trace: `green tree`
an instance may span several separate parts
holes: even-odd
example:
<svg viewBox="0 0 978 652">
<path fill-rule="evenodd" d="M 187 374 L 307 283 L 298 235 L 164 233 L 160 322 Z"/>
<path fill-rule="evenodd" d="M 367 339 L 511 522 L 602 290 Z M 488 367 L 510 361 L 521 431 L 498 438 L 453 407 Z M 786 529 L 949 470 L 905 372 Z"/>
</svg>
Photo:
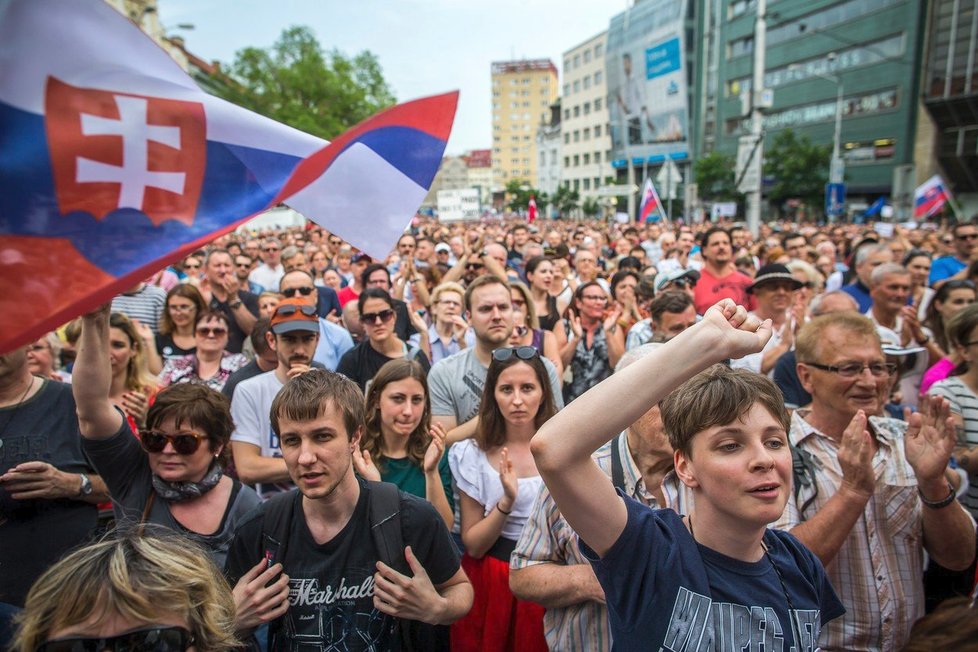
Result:
<svg viewBox="0 0 978 652">
<path fill-rule="evenodd" d="M 350 127 L 396 102 L 394 96 L 383 76 L 381 66 L 373 53 L 364 51 L 351 58 L 336 50 L 325 53 L 308 27 L 295 26 L 285 30 L 270 49 L 248 47 L 237 52 L 228 73 L 238 84 L 226 84 L 220 91 L 224 99 L 308 133 L 328 139 L 334 138 Z"/>
<path fill-rule="evenodd" d="M 581 209 L 584 215 L 589 218 L 593 218 L 597 216 L 600 211 L 600 204 L 596 198 L 591 197 L 586 199 L 585 199 L 581 206 Z"/>
<path fill-rule="evenodd" d="M 808 136 L 786 129 L 776 135 L 771 146 L 764 153 L 764 175 L 774 177 L 774 185 L 766 192 L 766 196 L 772 204 L 784 212 L 794 212 L 784 206 L 790 200 L 798 200 L 796 208 L 816 208 L 816 212 L 821 213 L 820 207 L 823 202 L 828 176 L 831 145 L 813 145 Z"/>
<path fill-rule="evenodd" d="M 580 198 L 578 191 L 570 189 L 566 184 L 558 187 L 551 200 L 559 215 L 566 216 L 578 207 Z"/>
<path fill-rule="evenodd" d="M 736 189 L 736 163 L 734 157 L 714 151 L 700 158 L 694 163 L 693 172 L 699 195 L 705 201 L 723 202 L 730 201 L 743 201 L 743 195 Z"/>
<path fill-rule="evenodd" d="M 548 200 L 546 194 L 530 186 L 528 180 L 514 179 L 508 182 L 505 189 L 507 197 L 509 198 L 506 208 L 511 211 L 527 211 L 530 197 L 534 197 L 539 211 L 543 209 Z"/>
</svg>

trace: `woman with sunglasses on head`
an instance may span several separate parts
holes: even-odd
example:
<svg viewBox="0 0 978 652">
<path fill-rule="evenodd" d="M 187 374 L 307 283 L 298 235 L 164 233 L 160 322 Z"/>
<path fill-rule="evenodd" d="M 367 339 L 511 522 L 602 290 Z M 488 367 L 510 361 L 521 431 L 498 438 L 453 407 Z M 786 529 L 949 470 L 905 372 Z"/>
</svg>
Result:
<svg viewBox="0 0 978 652">
<path fill-rule="evenodd" d="M 133 437 L 119 412 L 107 398 L 111 375 L 104 362 L 108 341 L 107 306 L 84 316 L 73 389 L 84 451 L 107 484 L 118 523 L 144 522 L 162 525 L 206 548 L 217 565 L 222 568 L 235 528 L 242 518 L 261 502 L 254 490 L 227 476 L 223 472 L 229 457 L 229 441 L 233 429 L 228 398 L 204 385 L 183 383 L 161 390 L 149 411 L 138 439 Z M 288 588 L 286 579 L 280 579 L 281 565 L 266 569 L 264 560 L 256 560 L 257 566 L 234 587 L 240 629 L 248 629 L 284 613 Z M 262 587 L 276 579 L 268 590 Z"/>
<path fill-rule="evenodd" d="M 365 396 L 366 420 L 360 449 L 354 452 L 354 463 L 357 473 L 366 480 L 391 482 L 405 492 L 425 499 L 433 505 L 448 527 L 452 528 L 454 522 L 452 480 L 447 458 L 444 454 L 446 432 L 440 424 L 430 422 L 431 407 L 425 372 L 417 361 L 400 359 L 388 362 L 377 372 Z"/>
<path fill-rule="evenodd" d="M 11 650 L 15 652 L 101 652 L 105 651 L 198 652 L 219 652 L 241 649 L 233 633 L 235 608 L 229 588 L 220 571 L 197 546 L 168 533 L 135 529 L 117 532 L 98 542 L 76 550 L 46 571 L 32 588 L 24 611 L 19 618 L 19 629 Z"/>
<path fill-rule="evenodd" d="M 542 621 L 544 608 L 536 604 L 517 600 L 509 590 L 509 559 L 542 484 L 530 451 L 530 441 L 541 425 L 556 413 L 556 404 L 545 367 L 535 347 L 523 347 L 495 349 L 488 370 L 479 413 L 479 423 L 474 437 L 453 445 L 449 451 L 449 460 L 460 498 L 462 538 L 466 551 L 461 564 L 476 590 L 472 611 L 452 626 L 452 645 L 455 650 L 547 650 Z"/>
<path fill-rule="evenodd" d="M 934 342 L 945 355 L 928 369 L 921 380 L 920 392 L 925 393 L 936 382 L 952 375 L 953 369 L 962 362 L 959 351 L 948 338 L 947 326 L 955 315 L 978 300 L 978 291 L 971 281 L 960 279 L 953 279 L 944 282 L 935 293 L 931 300 L 922 324 L 933 333 Z"/>
<path fill-rule="evenodd" d="M 366 338 L 344 354 L 335 370 L 353 380 L 365 391 L 369 382 L 381 367 L 391 360 L 403 358 L 418 361 L 426 375 L 430 368 L 430 362 L 424 351 L 428 345 L 427 325 L 416 326 L 420 339 L 420 347 L 410 345 L 395 334 L 396 315 L 392 298 L 386 291 L 378 288 L 366 287 L 358 297 L 360 321 L 365 333 Z"/>
<path fill-rule="evenodd" d="M 183 383 L 203 384 L 217 391 L 221 390 L 231 374 L 248 363 L 247 357 L 239 353 L 229 353 L 226 349 L 228 338 L 228 328 L 227 317 L 223 312 L 207 310 L 197 314 L 195 329 L 196 348 L 194 352 L 180 358 L 171 359 L 166 362 L 160 376 L 160 387 L 166 387 L 172 384 Z"/>
<path fill-rule="evenodd" d="M 557 339 L 553 332 L 540 328 L 530 290 L 522 282 L 509 282 L 514 318 L 514 326 L 509 342 L 511 346 L 531 346 L 554 364 L 558 378 L 562 376 L 563 366 L 560 357 Z"/>
</svg>

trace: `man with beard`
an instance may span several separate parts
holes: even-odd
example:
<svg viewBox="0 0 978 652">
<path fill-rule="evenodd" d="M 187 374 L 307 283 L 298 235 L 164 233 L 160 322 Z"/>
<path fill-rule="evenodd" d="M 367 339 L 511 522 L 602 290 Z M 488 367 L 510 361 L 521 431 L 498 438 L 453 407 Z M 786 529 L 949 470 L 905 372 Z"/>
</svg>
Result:
<svg viewBox="0 0 978 652">
<path fill-rule="evenodd" d="M 702 255 L 705 262 L 694 290 L 694 301 L 697 314 L 703 315 L 710 307 L 724 298 L 731 298 L 739 305 L 747 306 L 750 298 L 747 289 L 751 284 L 751 278 L 735 269 L 733 248 L 730 235 L 723 228 L 713 227 L 705 233 L 702 240 Z"/>
<path fill-rule="evenodd" d="M 771 319 L 773 324 L 773 335 L 761 351 L 730 362 L 732 368 L 744 368 L 763 374 L 772 373 L 778 359 L 793 347 L 795 333 L 804 324 L 805 316 L 804 306 L 798 305 L 795 300 L 795 293 L 802 285 L 783 264 L 770 264 L 762 267 L 747 291 L 755 297 L 756 307 L 753 313 L 761 320 Z"/>
<path fill-rule="evenodd" d="M 475 345 L 441 360 L 433 365 L 428 375 L 432 420 L 441 424 L 448 433 L 448 443 L 455 443 L 473 435 L 478 422 L 477 416 L 481 402 L 485 381 L 493 350 L 507 346 L 514 324 L 509 286 L 497 276 L 483 275 L 474 280 L 465 291 L 464 301 L 469 323 L 475 334 Z M 562 407 L 560 380 L 552 363 L 545 358 L 541 358 L 548 372 L 558 409 Z"/>
<path fill-rule="evenodd" d="M 287 380 L 309 371 L 319 340 L 320 326 L 315 307 L 308 299 L 295 297 L 282 299 L 271 318 L 271 331 L 267 336 L 268 345 L 276 352 L 278 364 L 275 369 L 242 382 L 236 388 L 231 405 L 231 412 L 236 428 L 231 438 L 232 454 L 240 480 L 255 487 L 261 497 L 265 499 L 276 493 L 291 488 L 290 478 L 283 460 L 278 437 L 271 427 L 269 416 L 272 402 Z"/>
</svg>

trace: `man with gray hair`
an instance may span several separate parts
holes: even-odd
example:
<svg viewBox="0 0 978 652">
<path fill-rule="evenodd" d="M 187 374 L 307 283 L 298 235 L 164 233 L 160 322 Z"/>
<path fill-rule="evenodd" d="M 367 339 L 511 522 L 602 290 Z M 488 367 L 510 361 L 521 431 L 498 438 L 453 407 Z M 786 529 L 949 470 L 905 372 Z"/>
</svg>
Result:
<svg viewBox="0 0 978 652">
<path fill-rule="evenodd" d="M 866 313 L 872 305 L 873 301 L 870 294 L 871 272 L 880 265 L 893 262 L 893 255 L 886 243 L 865 242 L 856 252 L 854 262 L 857 278 L 851 283 L 840 288 L 851 295 L 858 302 L 860 313 Z"/>
<path fill-rule="evenodd" d="M 284 267 L 281 263 L 281 242 L 276 238 L 267 238 L 261 243 L 260 255 L 263 262 L 249 274 L 249 279 L 265 288 L 276 288 L 285 272 Z"/>
<path fill-rule="evenodd" d="M 544 628 L 548 646 L 555 650 L 611 650 L 612 642 L 604 593 L 590 565 L 581 554 L 577 536 L 564 519 L 545 485 L 541 489 L 510 561 L 510 587 L 516 598 L 537 602 L 545 607 Z M 673 454 L 658 409 L 655 405 L 618 437 L 595 452 L 592 458 L 622 492 L 651 507 L 669 507 L 680 513 L 689 513 L 693 505 L 691 491 L 673 473 Z M 661 343 L 650 343 L 625 352 L 616 367 L 617 372 L 654 351 Z"/>
<path fill-rule="evenodd" d="M 781 391 L 783 395 L 786 408 L 793 410 L 808 405 L 812 399 L 811 395 L 802 386 L 797 373 L 797 357 L 793 348 L 781 356 L 775 365 L 772 379 Z M 841 290 L 824 293 L 815 297 L 810 304 L 809 311 L 812 318 L 834 312 L 858 312 L 858 305 L 855 299 L 849 294 Z"/>
</svg>

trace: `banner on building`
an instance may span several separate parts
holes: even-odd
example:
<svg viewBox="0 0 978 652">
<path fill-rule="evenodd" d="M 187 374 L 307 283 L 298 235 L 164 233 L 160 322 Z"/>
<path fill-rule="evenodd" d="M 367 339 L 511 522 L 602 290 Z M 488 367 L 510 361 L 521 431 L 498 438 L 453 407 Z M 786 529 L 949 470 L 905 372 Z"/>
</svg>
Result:
<svg viewBox="0 0 978 652">
<path fill-rule="evenodd" d="M 464 188 L 438 191 L 437 198 L 438 218 L 440 222 L 446 222 L 479 219 L 481 212 L 478 188 Z"/>
<path fill-rule="evenodd" d="M 606 56 L 607 99 L 612 141 L 612 163 L 623 166 L 628 160 L 655 160 L 668 155 L 675 159 L 687 155 L 688 123 L 688 91 L 686 79 L 684 24 L 688 0 L 645 0 L 611 19 L 608 34 Z"/>
</svg>

